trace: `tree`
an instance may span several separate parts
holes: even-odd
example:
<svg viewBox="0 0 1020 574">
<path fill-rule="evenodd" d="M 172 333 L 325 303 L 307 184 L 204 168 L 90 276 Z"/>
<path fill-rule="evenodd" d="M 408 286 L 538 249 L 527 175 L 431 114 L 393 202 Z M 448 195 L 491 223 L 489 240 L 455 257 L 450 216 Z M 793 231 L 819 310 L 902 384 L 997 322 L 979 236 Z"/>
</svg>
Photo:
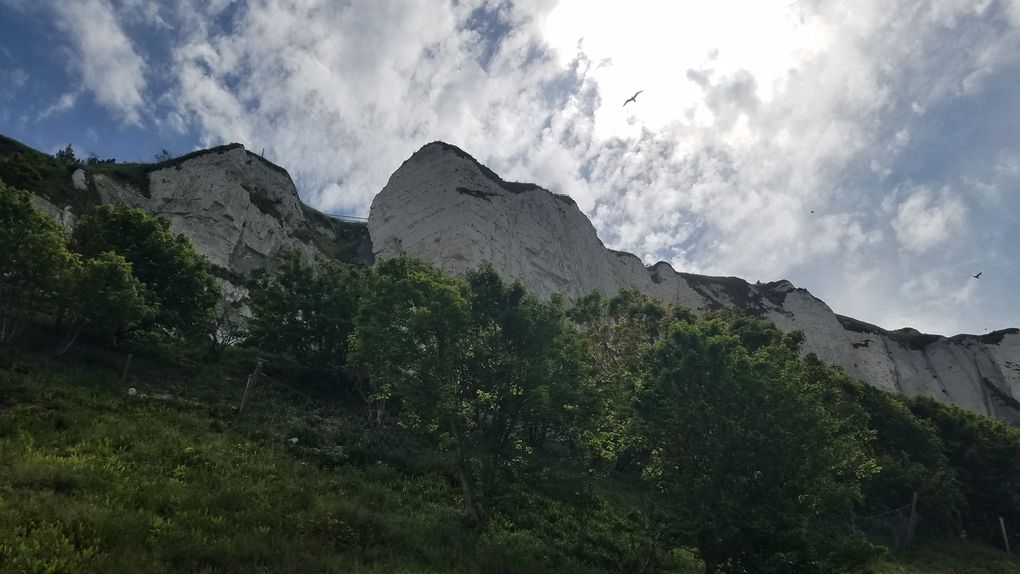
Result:
<svg viewBox="0 0 1020 574">
<path fill-rule="evenodd" d="M 1010 532 L 1013 546 L 1020 544 L 1020 536 L 1015 525 L 1020 525 L 1020 430 L 1007 424 L 1004 420 L 975 414 L 953 405 L 944 405 L 924 396 L 906 399 L 907 406 L 915 416 L 933 425 L 939 436 L 950 466 L 958 477 L 966 501 L 961 510 L 962 524 L 970 536 L 998 544 L 1001 539 L 998 517 L 1002 516 Z"/>
<path fill-rule="evenodd" d="M 260 348 L 282 352 L 325 372 L 335 374 L 347 363 L 348 339 L 354 328 L 354 318 L 363 289 L 362 277 L 354 268 L 336 263 L 307 264 L 296 253 L 286 257 L 277 273 L 257 272 L 251 283 L 250 296 L 251 319 L 247 341 Z"/>
<path fill-rule="evenodd" d="M 28 193 L 10 188 L 0 182 L 0 270 L 0 343 L 10 341 L 19 333 L 30 318 L 51 312 L 55 305 L 60 284 L 60 275 L 69 263 L 69 255 L 65 247 L 66 236 L 59 224 L 33 207 Z"/>
<path fill-rule="evenodd" d="M 122 256 L 109 252 L 74 264 L 69 287 L 65 318 L 66 334 L 60 354 L 70 349 L 84 330 L 94 335 L 116 341 L 116 337 L 125 333 L 152 313 L 151 307 L 147 304 L 144 287 L 132 274 L 131 266 Z"/>
<path fill-rule="evenodd" d="M 399 422 L 429 440 L 446 456 L 462 487 L 467 510 L 477 524 L 483 525 L 503 488 L 526 469 L 535 452 L 554 443 L 567 444 L 576 434 L 577 421 L 586 420 L 581 389 L 580 349 L 560 302 L 543 303 L 528 295 L 519 284 L 506 286 L 489 266 L 470 273 L 466 283 L 446 276 L 426 263 L 401 257 L 380 263 L 370 272 L 370 286 L 358 312 L 351 353 L 352 361 L 369 378 L 377 414 L 385 401 L 398 400 Z"/>
<path fill-rule="evenodd" d="M 91 152 L 85 162 L 85 164 L 89 166 L 103 165 L 116 164 L 116 159 L 114 158 L 101 159 L 95 152 Z"/>
<path fill-rule="evenodd" d="M 215 360 L 221 358 L 227 347 L 241 343 L 248 338 L 248 333 L 245 318 L 242 314 L 244 299 L 239 296 L 229 296 L 224 294 L 217 303 L 211 316 L 208 328 L 209 350 Z"/>
<path fill-rule="evenodd" d="M 471 308 L 470 346 L 459 393 L 465 410 L 466 448 L 471 454 L 481 497 L 488 507 L 493 505 L 509 483 L 526 471 L 538 452 L 556 447 L 562 453 L 580 458 L 584 453 L 581 440 L 596 417 L 596 405 L 589 390 L 583 387 L 583 348 L 576 332 L 569 323 L 561 300 L 541 301 L 525 292 L 520 283 L 505 284 L 488 263 L 466 274 Z"/>
<path fill-rule="evenodd" d="M 141 210 L 120 204 L 99 206 L 81 218 L 73 233 L 73 249 L 85 258 L 95 258 L 106 252 L 117 253 L 130 263 L 134 275 L 145 287 L 147 303 L 156 311 L 144 325 L 178 337 L 199 334 L 209 322 L 214 307 L 220 295 L 220 289 L 211 275 L 208 261 L 197 253 L 185 235 L 174 235 L 165 221 L 152 216 Z"/>
<path fill-rule="evenodd" d="M 919 531 L 935 536 L 958 535 L 961 522 L 961 514 L 966 505 L 962 486 L 943 449 L 943 445 L 935 426 L 931 421 L 914 416 L 904 403 L 904 398 L 864 383 L 850 380 L 846 375 L 823 363 L 814 356 L 809 356 L 807 360 L 809 369 L 826 372 L 826 376 L 837 382 L 852 401 L 868 412 L 869 426 L 875 433 L 875 438 L 870 447 L 880 471 L 868 477 L 862 484 L 864 495 L 863 515 L 877 515 L 910 502 L 914 493 L 918 493 Z"/>
<path fill-rule="evenodd" d="M 71 144 L 68 144 L 64 149 L 57 151 L 54 156 L 57 161 L 69 168 L 77 167 L 81 165 L 81 161 L 76 156 Z"/>
<path fill-rule="evenodd" d="M 640 439 L 635 429 L 636 417 L 633 409 L 635 394 L 640 385 L 639 378 L 644 369 L 647 350 L 659 339 L 668 316 L 679 317 L 684 311 L 669 311 L 660 303 L 634 289 L 625 289 L 609 300 L 597 291 L 577 300 L 568 314 L 582 331 L 591 392 L 600 405 L 599 416 L 589 434 L 588 440 L 600 458 L 614 464 L 620 469 L 633 469 L 640 456 Z"/>
<path fill-rule="evenodd" d="M 864 450 L 869 437 L 863 414 L 830 390 L 825 381 L 812 381 L 793 344 L 773 343 L 749 352 L 724 321 L 674 322 L 647 356 L 648 369 L 642 380 L 638 409 L 644 438 L 651 454 L 645 476 L 656 488 L 678 542 L 696 547 L 709 572 L 820 572 L 835 569 L 840 558 L 870 559 L 867 543 L 841 536 L 832 526 L 848 519 L 861 497 L 859 480 L 876 469 Z"/>
<path fill-rule="evenodd" d="M 453 454 L 453 465 L 463 490 L 466 508 L 476 522 L 480 523 L 465 445 L 465 432 L 460 390 L 460 379 L 469 334 L 470 310 L 463 283 L 446 276 L 429 264 L 402 256 L 377 264 L 370 272 L 369 287 L 358 310 L 351 350 L 351 361 L 369 380 L 371 385 L 367 398 L 379 422 L 387 404 L 395 395 L 400 397 L 402 424 L 438 440 L 445 452 Z"/>
</svg>

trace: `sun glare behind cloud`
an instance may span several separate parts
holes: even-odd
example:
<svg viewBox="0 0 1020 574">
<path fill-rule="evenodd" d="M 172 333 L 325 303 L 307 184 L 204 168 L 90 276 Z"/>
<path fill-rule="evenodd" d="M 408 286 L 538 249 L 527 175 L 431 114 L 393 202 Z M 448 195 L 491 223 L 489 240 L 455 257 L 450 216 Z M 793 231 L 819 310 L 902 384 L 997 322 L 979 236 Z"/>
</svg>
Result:
<svg viewBox="0 0 1020 574">
<path fill-rule="evenodd" d="M 824 48 L 825 30 L 784 1 L 742 2 L 731 0 L 716 2 L 660 2 L 645 0 L 625 3 L 602 1 L 566 0 L 558 4 L 545 22 L 544 35 L 564 63 L 582 52 L 594 65 L 588 76 L 599 85 L 602 102 L 596 113 L 596 133 L 600 138 L 634 136 L 642 129 L 659 130 L 678 120 L 699 127 L 711 127 L 715 120 L 714 114 L 703 106 L 703 88 L 692 76 L 711 82 L 712 78 L 744 73 L 754 79 L 754 95 L 766 104 L 783 85 L 786 73 L 801 60 Z M 645 90 L 639 97 L 640 106 L 621 106 L 636 90 Z"/>
</svg>

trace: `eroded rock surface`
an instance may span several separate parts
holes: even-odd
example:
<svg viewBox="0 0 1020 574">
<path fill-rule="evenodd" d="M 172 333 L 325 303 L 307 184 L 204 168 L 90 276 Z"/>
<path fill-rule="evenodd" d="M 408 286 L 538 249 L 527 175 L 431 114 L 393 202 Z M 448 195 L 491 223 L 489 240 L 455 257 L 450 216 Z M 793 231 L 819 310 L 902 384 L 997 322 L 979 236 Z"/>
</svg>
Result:
<svg viewBox="0 0 1020 574">
<path fill-rule="evenodd" d="M 366 233 L 362 245 L 340 245 L 345 242 L 359 242 L 357 237 L 339 237 L 352 226 L 330 219 L 302 204 L 292 180 L 285 170 L 247 151 L 238 143 L 193 154 L 166 163 L 147 173 L 147 186 L 140 186 L 101 173 L 89 174 L 89 182 L 103 203 L 123 203 L 144 209 L 167 220 L 173 232 L 188 235 L 198 252 L 207 257 L 216 269 L 240 276 L 267 265 L 283 252 L 296 252 L 310 259 L 320 256 L 336 258 L 341 247 L 360 252 L 361 263 L 369 263 L 370 253 Z"/>
<path fill-rule="evenodd" d="M 835 314 L 825 303 L 787 281 L 753 285 L 735 277 L 711 277 L 677 272 L 664 261 L 647 268 L 636 255 L 606 249 L 587 218 L 570 198 L 551 193 L 535 185 L 506 182 L 460 149 L 439 141 L 422 147 L 397 170 L 372 203 L 368 226 L 377 259 L 391 258 L 402 252 L 432 262 L 446 271 L 459 275 L 487 260 L 503 277 L 519 281 L 542 298 L 558 292 L 572 298 L 597 289 L 610 295 L 625 287 L 634 287 L 658 299 L 702 311 L 717 307 L 734 307 L 767 318 L 784 331 L 802 330 L 806 335 L 805 350 L 878 387 L 914 395 L 923 395 L 1020 424 L 1020 332 L 1012 330 L 979 337 L 964 335 L 948 338 L 909 330 L 889 331 Z"/>
</svg>

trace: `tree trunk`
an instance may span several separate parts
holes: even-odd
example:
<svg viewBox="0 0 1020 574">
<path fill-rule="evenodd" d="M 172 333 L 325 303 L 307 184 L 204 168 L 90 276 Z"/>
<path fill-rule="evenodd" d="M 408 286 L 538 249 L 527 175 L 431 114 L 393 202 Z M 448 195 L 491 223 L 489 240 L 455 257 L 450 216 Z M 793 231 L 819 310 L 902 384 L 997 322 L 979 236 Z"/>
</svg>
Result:
<svg viewBox="0 0 1020 574">
<path fill-rule="evenodd" d="M 466 458 L 463 451 L 462 440 L 461 434 L 452 420 L 449 424 L 453 435 L 456 448 L 456 471 L 462 488 L 466 509 L 478 528 L 480 529 L 483 525 L 482 520 L 474 499 L 473 490 L 467 472 Z"/>
</svg>

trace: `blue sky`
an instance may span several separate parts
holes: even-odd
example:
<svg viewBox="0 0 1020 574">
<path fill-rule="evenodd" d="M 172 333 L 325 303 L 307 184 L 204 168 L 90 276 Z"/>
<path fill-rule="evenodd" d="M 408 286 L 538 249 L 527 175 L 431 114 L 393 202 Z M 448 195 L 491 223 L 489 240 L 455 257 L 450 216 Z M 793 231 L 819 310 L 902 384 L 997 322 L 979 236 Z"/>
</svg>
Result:
<svg viewBox="0 0 1020 574">
<path fill-rule="evenodd" d="M 609 247 L 635 252 L 648 263 L 665 259 L 681 270 L 767 281 L 784 278 L 809 289 L 838 312 L 891 328 L 910 326 L 938 333 L 976 332 L 1020 325 L 1016 286 L 1020 280 L 1020 137 L 1020 0 L 857 0 L 671 2 L 576 0 L 351 1 L 305 0 L 0 0 L 0 131 L 50 153 L 70 142 L 80 154 L 146 161 L 163 148 L 176 153 L 237 140 L 289 169 L 306 203 L 328 210 L 363 215 L 388 176 L 418 147 L 437 138 L 459 145 L 508 179 L 532 181 L 577 200 Z M 645 92 L 626 108 L 620 104 L 639 88 Z"/>
</svg>

